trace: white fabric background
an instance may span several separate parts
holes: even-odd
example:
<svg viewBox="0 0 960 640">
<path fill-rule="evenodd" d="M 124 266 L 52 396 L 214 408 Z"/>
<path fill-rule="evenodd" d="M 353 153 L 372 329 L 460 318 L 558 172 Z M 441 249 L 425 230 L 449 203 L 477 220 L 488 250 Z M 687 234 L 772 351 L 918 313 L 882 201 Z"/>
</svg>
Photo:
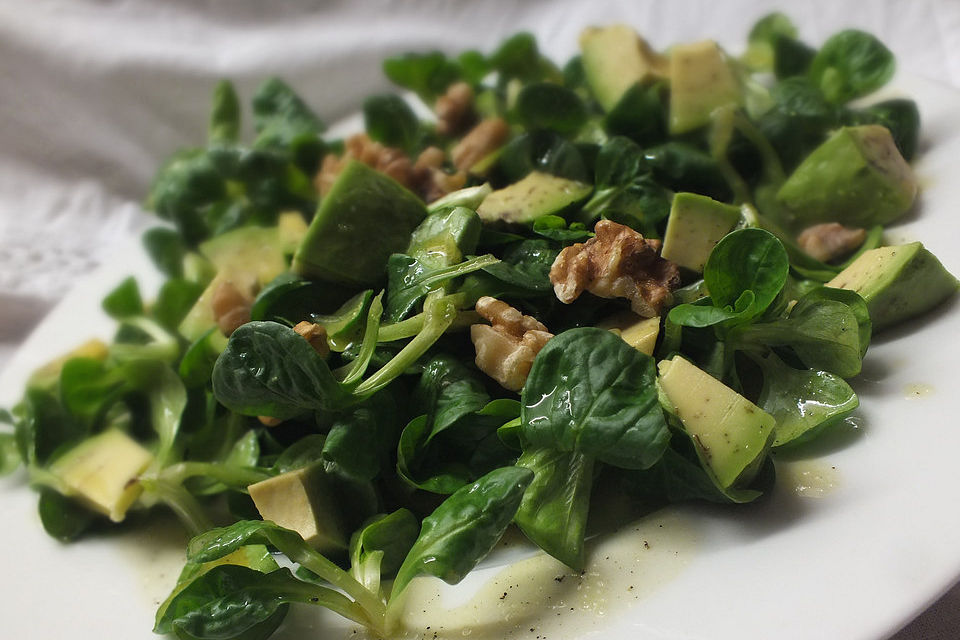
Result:
<svg viewBox="0 0 960 640">
<path fill-rule="evenodd" d="M 443 1 L 315 2 L 232 0 L 131 2 L 35 0 L 27 3 L 0 0 L 0 368 L 34 324 L 67 290 L 122 243 L 148 226 L 152 220 L 138 205 L 159 162 L 176 148 L 203 140 L 210 88 L 218 77 L 231 77 L 245 97 L 265 74 L 282 74 L 329 123 L 352 112 L 365 95 L 390 88 L 380 71 L 380 60 L 393 53 L 436 48 L 451 52 L 473 47 L 488 51 L 515 30 L 533 30 L 546 54 L 563 61 L 575 52 L 577 35 L 584 25 L 625 21 L 635 26 L 656 46 L 711 36 L 738 52 L 754 19 L 777 7 L 791 15 L 805 41 L 818 44 L 840 28 L 854 26 L 876 33 L 897 55 L 900 70 L 960 86 L 960 0 L 817 0 L 785 2 L 758 0 L 670 0 Z M 897 636 L 896 640 L 951 640 L 960 637 L 960 588 L 956 588 Z"/>
</svg>

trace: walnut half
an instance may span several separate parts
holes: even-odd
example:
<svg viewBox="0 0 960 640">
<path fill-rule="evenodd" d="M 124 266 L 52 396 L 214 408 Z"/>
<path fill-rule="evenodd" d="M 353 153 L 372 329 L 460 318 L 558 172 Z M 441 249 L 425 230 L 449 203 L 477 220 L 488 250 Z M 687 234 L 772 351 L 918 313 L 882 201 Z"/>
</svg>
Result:
<svg viewBox="0 0 960 640">
<path fill-rule="evenodd" d="M 629 227 L 607 220 L 600 220 L 595 227 L 595 238 L 567 247 L 558 255 L 551 268 L 550 277 L 557 298 L 568 305 L 586 291 L 605 298 L 623 297 L 631 301 L 631 310 L 643 317 L 659 316 L 661 309 L 672 300 L 672 290 L 680 285 L 679 267 L 674 263 L 659 256 L 661 241 L 647 239 Z"/>
<path fill-rule="evenodd" d="M 866 230 L 861 228 L 848 228 L 836 222 L 832 222 L 814 225 L 803 230 L 797 237 L 797 243 L 807 254 L 823 262 L 830 262 L 851 253 L 861 245 L 866 238 Z"/>
<path fill-rule="evenodd" d="M 486 295 L 476 302 L 476 312 L 491 322 L 491 325 L 477 324 L 471 326 L 471 337 L 476 350 L 476 364 L 481 370 L 509 390 L 518 391 L 522 389 L 536 355 L 552 336 L 544 325 L 531 316 L 527 316 L 506 303 Z"/>
</svg>

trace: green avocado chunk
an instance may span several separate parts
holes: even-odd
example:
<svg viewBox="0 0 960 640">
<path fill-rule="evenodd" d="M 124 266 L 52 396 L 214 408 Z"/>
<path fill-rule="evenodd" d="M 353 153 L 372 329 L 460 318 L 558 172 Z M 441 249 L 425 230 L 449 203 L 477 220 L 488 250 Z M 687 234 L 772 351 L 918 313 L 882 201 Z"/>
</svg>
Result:
<svg viewBox="0 0 960 640">
<path fill-rule="evenodd" d="M 681 192 L 675 194 L 669 216 L 661 253 L 662 257 L 697 273 L 702 273 L 706 261 L 714 246 L 740 222 L 741 216 L 740 208 L 720 202 L 699 194 Z"/>
<path fill-rule="evenodd" d="M 509 223 L 528 224 L 540 217 L 556 213 L 588 196 L 593 189 L 590 184 L 564 178 L 543 172 L 533 171 L 517 182 L 501 189 L 494 191 L 486 197 L 477 209 L 477 213 L 484 222 L 492 222 L 499 221 Z"/>
<path fill-rule="evenodd" d="M 122 522 L 127 511 L 140 495 L 143 490 L 137 478 L 153 461 L 153 455 L 127 434 L 117 429 L 109 429 L 82 442 L 56 459 L 50 468 L 51 474 L 60 480 L 69 495 L 74 496 L 88 507 L 107 516 L 114 522 Z"/>
<path fill-rule="evenodd" d="M 667 58 L 657 53 L 630 27 L 623 25 L 614 25 L 603 28 L 591 27 L 582 32 L 579 40 L 585 77 L 597 101 L 605 111 L 610 111 L 616 106 L 626 91 L 636 84 L 665 77 L 669 64 Z"/>
<path fill-rule="evenodd" d="M 331 487 L 327 481 L 321 464 L 286 472 L 249 486 L 248 492 L 262 518 L 299 533 L 306 543 L 323 552 L 347 548 L 347 538 Z"/>
<path fill-rule="evenodd" d="M 200 245 L 199 252 L 216 268 L 216 274 L 178 327 L 180 332 L 189 341 L 195 341 L 216 324 L 212 306 L 214 294 L 223 282 L 231 282 L 239 291 L 254 292 L 287 269 L 286 246 L 278 227 L 242 227 L 215 237 Z M 217 347 L 222 348 L 226 341 L 218 338 Z"/>
<path fill-rule="evenodd" d="M 874 331 L 888 327 L 931 310 L 958 290 L 958 281 L 944 267 L 940 261 L 919 242 L 901 245 L 882 247 L 865 252 L 830 281 L 825 286 L 852 290 L 861 295 L 867 303 Z"/>
<path fill-rule="evenodd" d="M 748 483 L 759 469 L 773 439 L 775 422 L 773 417 L 733 390 L 680 356 L 658 363 L 660 387 L 672 406 L 672 411 L 679 419 L 693 441 L 702 463 L 721 489 L 726 489 Z"/>
<path fill-rule="evenodd" d="M 722 49 L 712 40 L 674 46 L 670 52 L 670 75 L 671 91 L 669 113 L 669 128 L 671 134 L 679 134 L 699 128 L 709 123 L 712 112 L 719 107 L 742 104 L 744 100 L 742 88 Z"/>
<path fill-rule="evenodd" d="M 798 227 L 821 222 L 838 222 L 846 226 L 865 227 L 890 223 L 905 214 L 911 207 L 918 189 L 917 181 L 909 165 L 901 155 L 888 129 L 877 124 L 841 128 L 812 152 L 794 171 L 779 190 L 776 197 Z"/>
<path fill-rule="evenodd" d="M 304 238 L 294 254 L 293 270 L 301 276 L 344 285 L 371 286 L 383 280 L 388 259 L 391 254 L 403 252 L 407 247 L 411 233 L 426 215 L 425 205 L 418 197 L 388 176 L 373 169 L 361 162 L 353 160 L 344 169 L 320 204 Z"/>
</svg>

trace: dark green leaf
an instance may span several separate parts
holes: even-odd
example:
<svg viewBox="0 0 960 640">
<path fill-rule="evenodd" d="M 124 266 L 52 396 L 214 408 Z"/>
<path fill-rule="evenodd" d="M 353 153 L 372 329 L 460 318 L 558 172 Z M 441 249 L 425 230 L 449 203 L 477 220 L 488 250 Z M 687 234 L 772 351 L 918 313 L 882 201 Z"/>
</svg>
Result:
<svg viewBox="0 0 960 640">
<path fill-rule="evenodd" d="M 263 415 L 286 419 L 314 410 L 335 408 L 343 405 L 348 393 L 334 377 L 326 363 L 303 338 L 288 327 L 273 322 L 249 322 L 233 332 L 227 347 L 217 360 L 212 376 L 214 392 L 220 402 L 232 410 L 245 415 Z"/>
<path fill-rule="evenodd" d="M 459 79 L 459 69 L 457 64 L 450 60 L 442 53 L 437 51 L 420 54 L 410 53 L 386 59 L 383 64 L 384 73 L 391 81 L 400 86 L 414 91 L 426 104 L 432 104 L 438 96 L 442 95 L 448 86 Z"/>
<path fill-rule="evenodd" d="M 762 357 L 755 357 L 754 361 L 763 369 L 763 386 L 757 405 L 776 419 L 774 447 L 806 441 L 825 428 L 848 416 L 859 404 L 857 396 L 849 385 L 840 377 L 827 372 L 808 369 L 796 369 L 787 365 L 772 352 Z"/>
<path fill-rule="evenodd" d="M 102 308 L 107 314 L 116 319 L 143 314 L 143 304 L 136 278 L 131 276 L 125 279 L 115 288 L 106 295 L 102 302 Z"/>
<path fill-rule="evenodd" d="M 521 395 L 524 449 L 532 448 L 584 453 L 615 466 L 630 468 L 646 468 L 655 463 L 669 442 L 669 432 L 657 397 L 654 359 L 631 347 L 609 331 L 588 327 L 565 331 L 551 339 L 536 357 Z"/>
<path fill-rule="evenodd" d="M 864 96 L 880 88 L 892 78 L 895 68 L 894 55 L 877 38 L 868 33 L 849 28 L 830 37 L 816 55 L 810 65 L 809 74 L 812 81 L 818 86 L 829 101 L 835 104 L 843 104 L 855 98 Z"/>
<path fill-rule="evenodd" d="M 390 94 L 370 96 L 363 102 L 363 112 L 365 129 L 372 139 L 389 147 L 399 148 L 409 152 L 413 150 L 420 126 L 418 119 L 410 107 L 401 97 Z"/>
<path fill-rule="evenodd" d="M 172 278 L 177 278 L 183 276 L 183 261 L 186 251 L 183 239 L 175 230 L 164 227 L 155 227 L 145 232 L 143 236 L 143 244 L 159 271 L 166 276 Z"/>
<path fill-rule="evenodd" d="M 604 125 L 609 134 L 616 136 L 625 136 L 642 145 L 649 146 L 665 142 L 667 138 L 667 108 L 664 96 L 666 92 L 664 84 L 660 83 L 649 86 L 637 83 L 625 92 L 613 109 L 608 112 L 604 120 Z"/>
<path fill-rule="evenodd" d="M 68 542 L 74 540 L 90 527 L 97 518 L 97 515 L 72 499 L 66 497 L 50 489 L 42 489 L 40 493 L 39 506 L 39 515 L 45 531 L 51 536 L 63 542 Z"/>
<path fill-rule="evenodd" d="M 575 570 L 582 569 L 584 560 L 584 541 L 593 477 L 594 462 L 592 457 L 577 452 L 562 452 L 546 449 L 536 449 L 523 452 L 516 465 L 534 471 L 534 480 L 526 490 L 515 520 L 526 536 L 545 551 Z"/>
<path fill-rule="evenodd" d="M 541 82 L 526 85 L 518 95 L 515 108 L 519 119 L 526 128 L 532 130 L 542 129 L 551 130 L 563 135 L 573 135 L 586 123 L 587 115 L 586 108 L 579 96 L 571 90 L 556 84 Z"/>
<path fill-rule="evenodd" d="M 517 511 L 526 488 L 533 479 L 533 473 L 527 469 L 504 467 L 491 472 L 469 485 L 463 487 L 449 497 L 430 515 L 424 519 L 419 536 L 397 573 L 390 600 L 396 600 L 413 578 L 424 573 L 436 576 L 451 584 L 459 582 L 498 542 Z"/>
<path fill-rule="evenodd" d="M 236 143 L 239 139 L 241 119 L 240 104 L 232 83 L 227 80 L 221 80 L 214 88 L 209 124 L 209 131 L 208 138 L 211 143 Z"/>
<path fill-rule="evenodd" d="M 763 312 L 777 296 L 784 285 L 789 271 L 789 259 L 783 245 L 772 233 L 756 228 L 746 228 L 728 234 L 712 249 L 704 268 L 704 281 L 716 307 L 731 308 L 745 320 L 755 317 Z M 752 291 L 749 302 L 745 307 L 743 295 Z"/>
</svg>

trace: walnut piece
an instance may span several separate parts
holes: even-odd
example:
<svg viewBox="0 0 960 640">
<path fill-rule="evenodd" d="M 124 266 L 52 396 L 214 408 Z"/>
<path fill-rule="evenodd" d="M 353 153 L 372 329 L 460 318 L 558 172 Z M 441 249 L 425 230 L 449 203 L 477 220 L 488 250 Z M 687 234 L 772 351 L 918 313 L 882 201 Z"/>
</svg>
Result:
<svg viewBox="0 0 960 640">
<path fill-rule="evenodd" d="M 214 290 L 211 297 L 211 306 L 214 319 L 223 335 L 228 337 L 240 326 L 250 321 L 250 313 L 253 301 L 252 291 L 249 295 L 232 281 L 224 280 Z"/>
<path fill-rule="evenodd" d="M 489 118 L 481 121 L 469 131 L 451 151 L 452 162 L 457 169 L 468 170 L 480 160 L 500 147 L 507 139 L 509 132 L 509 128 L 505 120 L 501 118 Z"/>
<path fill-rule="evenodd" d="M 604 298 L 622 297 L 631 301 L 631 310 L 643 317 L 659 316 L 661 309 L 673 299 L 671 291 L 680 285 L 679 269 L 675 263 L 660 257 L 661 241 L 647 239 L 629 227 L 607 220 L 600 220 L 595 227 L 595 238 L 567 247 L 558 255 L 551 268 L 550 277 L 556 296 L 562 303 L 570 304 L 585 291 Z"/>
<path fill-rule="evenodd" d="M 438 134 L 445 136 L 457 135 L 468 129 L 475 119 L 475 115 L 473 110 L 474 92 L 470 85 L 464 82 L 458 82 L 449 86 L 444 94 L 437 99 L 434 108 L 437 117 L 436 130 Z"/>
<path fill-rule="evenodd" d="M 803 251 L 814 258 L 823 262 L 828 262 L 849 254 L 862 245 L 866 237 L 866 230 L 861 228 L 848 228 L 835 222 L 814 225 L 803 230 L 797 237 L 797 243 Z"/>
<path fill-rule="evenodd" d="M 505 388 L 518 392 L 522 389 L 536 355 L 553 336 L 544 325 L 531 316 L 524 315 L 519 311 L 506 303 L 486 295 L 476 302 L 476 312 L 489 321 L 492 325 L 476 324 L 471 326 L 471 338 L 476 350 L 476 363 L 479 369 L 494 379 Z"/>
<path fill-rule="evenodd" d="M 302 321 L 292 328 L 298 334 L 303 337 L 320 356 L 325 359 L 329 356 L 330 352 L 329 346 L 327 342 L 327 333 L 324 327 L 321 325 L 307 321 Z"/>
<path fill-rule="evenodd" d="M 429 147 L 422 152 L 414 162 L 400 149 L 385 146 L 372 140 L 365 134 L 355 134 L 345 141 L 344 155 L 326 154 L 314 179 L 314 184 L 322 198 L 329 192 L 340 173 L 350 160 L 356 159 L 385 174 L 419 195 L 428 203 L 450 192 L 461 188 L 466 181 L 466 173 L 461 171 L 449 174 L 442 169 L 446 157 L 442 150 L 435 147 Z"/>
</svg>

